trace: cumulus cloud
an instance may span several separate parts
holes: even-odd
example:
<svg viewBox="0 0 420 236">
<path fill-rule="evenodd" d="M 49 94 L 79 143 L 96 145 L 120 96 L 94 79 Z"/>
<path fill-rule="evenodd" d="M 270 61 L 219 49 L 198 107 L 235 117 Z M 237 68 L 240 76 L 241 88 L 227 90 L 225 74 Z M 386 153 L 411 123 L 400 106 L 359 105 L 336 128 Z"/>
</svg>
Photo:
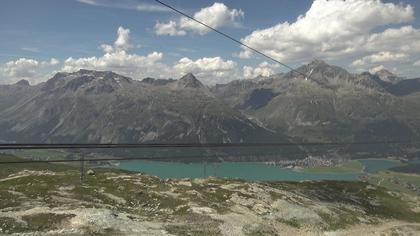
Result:
<svg viewBox="0 0 420 236">
<path fill-rule="evenodd" d="M 48 61 L 40 61 L 33 59 L 23 58 L 18 59 L 10 61 L 0 66 L 0 74 L 2 79 L 0 81 L 1 84 L 14 83 L 20 80 L 24 79 L 28 80 L 32 84 L 40 82 L 46 79 L 49 74 L 48 70 L 52 69 L 52 68 L 60 63 L 58 59 L 52 58 Z"/>
<path fill-rule="evenodd" d="M 213 84 L 226 79 L 239 78 L 236 68 L 237 63 L 230 60 L 225 60 L 219 57 L 205 58 L 194 60 L 185 57 L 181 59 L 173 65 L 167 65 L 162 62 L 164 55 L 160 52 L 153 52 L 146 55 L 132 54 L 129 51 L 130 47 L 130 30 L 119 26 L 117 33 L 117 39 L 113 45 L 104 44 L 100 46 L 104 52 L 104 55 L 97 57 L 74 58 L 70 57 L 64 61 L 63 71 L 72 72 L 81 69 L 103 70 L 112 71 L 137 79 L 142 79 L 149 76 L 159 78 L 179 78 L 188 73 L 193 73 L 206 84 Z"/>
<path fill-rule="evenodd" d="M 141 68 L 153 65 L 162 59 L 163 55 L 162 53 L 154 52 L 144 56 L 133 54 L 129 54 L 124 51 L 117 51 L 119 52 L 107 53 L 101 57 L 97 58 L 98 57 L 81 58 L 75 59 L 71 57 L 65 60 L 63 70 L 66 71 L 73 71 L 84 68 L 86 69 L 123 71 L 128 68 Z"/>
<path fill-rule="evenodd" d="M 124 28 L 120 26 L 117 31 L 118 35 L 117 39 L 114 44 L 116 50 L 124 50 L 124 51 L 132 47 L 130 43 L 130 36 L 129 38 L 130 30 L 128 29 L 124 29 Z"/>
<path fill-rule="evenodd" d="M 6 63 L 4 70 L 4 72 L 8 75 L 12 77 L 30 77 L 34 75 L 36 71 L 36 70 L 40 65 L 42 63 L 40 63 L 36 60 L 24 58 L 21 58 L 15 61 L 10 61 Z"/>
<path fill-rule="evenodd" d="M 109 53 L 109 54 L 115 51 L 116 52 L 126 51 L 131 48 L 132 48 L 132 44 L 130 42 L 130 30 L 128 29 L 126 29 L 120 26 L 117 31 L 117 38 L 115 42 L 114 43 L 114 47 L 110 45 L 106 44 L 102 44 L 100 47 L 102 48 L 104 52 Z"/>
<path fill-rule="evenodd" d="M 61 62 L 59 60 L 55 58 L 51 58 L 49 62 L 45 62 L 43 62 L 45 66 L 45 64 L 46 63 L 46 65 L 49 65 L 54 66 L 59 64 Z"/>
<path fill-rule="evenodd" d="M 390 52 L 398 52 L 410 54 L 420 52 L 420 29 L 417 29 L 411 26 L 404 26 L 399 28 L 390 28 L 380 33 L 375 33 L 370 35 L 364 43 L 363 45 L 360 45 L 363 50 L 370 51 L 382 51 L 393 50 Z"/>
<path fill-rule="evenodd" d="M 238 21 L 244 17 L 244 12 L 240 9 L 229 9 L 225 4 L 216 2 L 211 6 L 204 8 L 197 12 L 193 14 L 194 18 L 214 28 L 219 28 L 229 26 L 233 27 L 241 25 Z M 195 33 L 200 35 L 204 35 L 210 32 L 211 30 L 204 26 L 185 17 L 181 17 L 178 21 L 170 21 L 166 23 L 157 22 L 155 26 L 155 33 L 158 35 L 181 36 L 186 35 L 186 32 L 190 32 Z"/>
<path fill-rule="evenodd" d="M 164 53 L 158 52 L 152 52 L 146 55 L 131 54 L 129 51 L 133 47 L 131 43 L 130 30 L 120 26 L 117 31 L 117 37 L 113 45 L 105 44 L 100 45 L 100 46 L 104 53 L 100 58 L 95 56 L 89 57 L 76 58 L 70 57 L 65 60 L 61 71 L 72 72 L 82 69 L 100 70 L 113 71 L 136 79 L 140 79 L 149 76 L 155 76 L 161 78 L 169 74 L 169 68 L 161 62 Z"/>
<path fill-rule="evenodd" d="M 182 36 L 186 35 L 186 31 L 182 30 L 179 30 L 178 27 L 177 23 L 174 21 L 170 21 L 167 23 L 162 23 L 158 21 L 155 26 L 155 31 L 156 35 L 161 35 L 178 36 Z"/>
<path fill-rule="evenodd" d="M 373 54 L 354 61 L 352 62 L 352 66 L 362 66 L 379 63 L 390 62 L 401 62 L 406 61 L 409 57 L 407 54 L 403 53 L 383 52 L 378 52 L 380 53 Z"/>
<path fill-rule="evenodd" d="M 369 69 L 369 72 L 372 74 L 374 74 L 379 71 L 384 70 L 387 68 L 383 65 L 377 65 L 379 66 L 375 66 Z"/>
<path fill-rule="evenodd" d="M 385 26 L 407 23 L 414 19 L 414 11 L 412 6 L 408 5 L 389 3 L 385 3 L 380 0 L 315 0 L 305 15 L 301 15 L 293 23 L 283 22 L 268 28 L 255 31 L 242 39 L 244 43 L 260 50 L 269 55 L 286 62 L 304 62 L 316 58 L 335 60 L 354 58 L 360 59 L 354 64 L 362 64 L 371 61 L 392 60 L 403 60 L 420 52 L 419 31 L 411 26 L 403 26 L 399 28 L 390 29 L 377 33 L 373 33 Z M 238 54 L 242 58 L 250 58 L 253 53 L 245 49 Z"/>
<path fill-rule="evenodd" d="M 351 66 L 360 70 L 365 70 L 379 63 L 383 64 L 387 67 L 393 67 L 397 66 L 400 68 L 410 66 L 412 66 L 412 61 L 419 60 L 420 46 L 420 30 L 416 29 L 411 26 L 405 26 L 398 28 L 391 28 L 379 33 L 375 33 L 370 35 L 359 48 L 360 54 L 369 54 L 352 62 Z M 411 71 L 406 75 L 411 76 L 419 76 Z"/>
<path fill-rule="evenodd" d="M 154 75 L 159 72 L 163 74 L 167 69 L 165 65 L 160 62 L 163 57 L 163 53 L 159 52 L 153 52 L 146 55 L 130 54 L 128 51 L 132 46 L 130 42 L 130 30 L 120 26 L 117 31 L 117 38 L 113 45 L 104 44 L 100 45 L 104 52 L 104 56 L 98 57 L 74 58 L 70 57 L 64 61 L 63 71 L 71 72 L 81 69 L 104 70 L 109 70 L 124 74 L 124 75 L 131 76 L 135 78 L 144 77 Z"/>
<path fill-rule="evenodd" d="M 121 26 L 117 30 L 116 40 L 111 44 L 104 44 L 100 45 L 104 55 L 98 56 L 84 57 L 78 58 L 70 57 L 63 61 L 60 71 L 72 72 L 84 69 L 111 71 L 137 79 L 142 79 L 146 77 L 165 78 L 179 78 L 188 73 L 193 73 L 205 84 L 225 83 L 234 80 L 243 78 L 243 72 L 236 62 L 218 57 L 207 57 L 192 59 L 185 56 L 171 65 L 163 63 L 164 54 L 161 52 L 153 52 L 143 55 L 129 52 L 133 47 L 131 43 L 130 30 Z M 21 58 L 21 59 L 9 62 L 0 67 L 3 75 L 7 75 L 8 80 L 3 80 L 2 83 L 16 82 L 20 79 L 30 79 L 32 83 L 44 81 L 50 78 L 52 69 L 57 70 L 60 63 L 57 59 L 53 58 L 47 61 L 40 61 L 32 59 Z M 271 75 L 276 67 L 275 65 L 264 62 L 254 68 L 249 67 L 249 72 L 245 73 L 248 77 L 260 75 L 268 76 Z M 192 51 L 189 49 L 178 49 L 184 51 Z"/>
<path fill-rule="evenodd" d="M 380 71 L 382 70 L 386 70 L 396 75 L 400 75 L 400 72 L 396 67 L 392 68 L 385 67 L 384 65 L 377 65 L 372 67 L 368 70 L 371 74 L 375 74 L 375 73 Z"/>
<path fill-rule="evenodd" d="M 229 60 L 225 60 L 220 57 L 216 57 L 208 58 L 207 57 L 195 60 L 195 61 L 185 57 L 179 60 L 173 67 L 175 74 L 182 75 L 190 72 L 193 73 L 205 83 L 208 84 L 212 84 L 224 82 L 229 81 L 233 79 L 238 79 L 237 63 L 233 61 Z"/>
<path fill-rule="evenodd" d="M 268 77 L 276 73 L 276 69 L 280 68 L 278 64 L 271 64 L 267 62 L 263 62 L 258 65 L 259 66 L 254 67 L 250 66 L 244 66 L 243 69 L 243 77 L 246 79 L 252 79 L 257 77 L 260 76 Z"/>
</svg>

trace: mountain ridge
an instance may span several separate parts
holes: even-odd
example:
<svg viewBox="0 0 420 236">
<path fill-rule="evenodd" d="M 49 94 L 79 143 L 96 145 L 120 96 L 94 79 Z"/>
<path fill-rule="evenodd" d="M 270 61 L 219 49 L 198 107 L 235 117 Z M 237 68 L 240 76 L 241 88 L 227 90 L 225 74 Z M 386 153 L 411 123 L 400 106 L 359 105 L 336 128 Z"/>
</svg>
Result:
<svg viewBox="0 0 420 236">
<path fill-rule="evenodd" d="M 258 141 L 257 137 L 263 141 L 275 137 L 280 138 L 249 120 L 239 112 L 232 109 L 222 101 L 202 91 L 204 87 L 192 74 L 177 81 L 169 81 L 166 86 L 150 84 L 146 81 L 138 81 L 110 72 L 81 70 L 73 73 L 58 73 L 51 79 L 40 85 L 31 87 L 34 95 L 26 100 L 15 104 L 9 104 L 8 112 L 0 112 L 0 126 L 4 131 L 1 135 L 3 140 L 12 137 L 11 141 L 30 142 L 96 142 L 101 143 L 112 142 L 116 143 L 145 142 L 243 142 Z M 171 84 L 177 85 L 175 91 Z"/>
<path fill-rule="evenodd" d="M 178 80 L 146 78 L 141 81 L 107 71 L 80 70 L 72 73 L 58 73 L 46 82 L 33 86 L 23 82 L 17 84 L 0 86 L 0 127 L 3 131 L 0 135 L 0 140 L 23 142 L 74 142 L 101 143 L 112 142 L 116 143 L 169 142 L 223 143 L 258 142 L 289 142 L 293 140 L 311 142 L 331 142 L 386 141 L 408 139 L 420 137 L 420 119 L 418 93 L 420 86 L 417 80 L 403 80 L 394 84 L 381 80 L 378 75 L 368 73 L 352 74 L 337 66 L 332 66 L 322 61 L 315 61 L 297 69 L 310 75 L 308 79 L 294 72 L 250 80 L 240 80 L 208 87 L 202 84 L 191 72 Z"/>
</svg>

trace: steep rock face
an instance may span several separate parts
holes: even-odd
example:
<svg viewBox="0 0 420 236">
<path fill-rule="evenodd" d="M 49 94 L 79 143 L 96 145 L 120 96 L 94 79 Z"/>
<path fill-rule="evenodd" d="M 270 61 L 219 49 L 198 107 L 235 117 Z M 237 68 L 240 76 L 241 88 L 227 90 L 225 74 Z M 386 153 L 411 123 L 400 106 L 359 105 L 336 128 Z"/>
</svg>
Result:
<svg viewBox="0 0 420 236">
<path fill-rule="evenodd" d="M 305 74 L 308 78 L 306 79 L 311 79 L 322 81 L 326 80 L 333 78 L 338 78 L 345 79 L 350 78 L 351 74 L 341 67 L 335 66 L 330 65 L 325 62 L 321 60 L 315 60 L 310 63 L 306 65 L 304 65 L 296 69 L 298 71 Z M 288 72 L 284 77 L 289 77 L 304 76 L 295 72 Z"/>
<path fill-rule="evenodd" d="M 204 86 L 192 73 L 188 73 L 177 81 L 177 87 L 180 88 L 204 88 Z"/>
<path fill-rule="evenodd" d="M 289 135 L 296 138 L 311 141 L 355 141 L 378 140 L 410 140 L 420 135 L 420 103 L 414 99 L 402 96 L 396 97 L 398 93 L 402 95 L 415 93 L 417 80 L 404 80 L 394 84 L 383 80 L 379 76 L 368 73 L 352 74 L 339 67 L 329 65 L 322 61 L 317 60 L 296 69 L 308 76 L 295 72 L 291 72 L 262 81 L 235 81 L 225 85 L 219 85 L 212 88 L 216 96 L 224 98 L 228 104 L 259 120 L 264 125 L 271 129 L 284 131 Z"/>
<path fill-rule="evenodd" d="M 387 82 L 377 74 L 364 73 L 360 74 L 352 74 L 339 67 L 329 65 L 322 61 L 316 61 L 296 69 L 309 76 L 293 72 L 275 75 L 267 78 L 233 81 L 227 84 L 205 87 L 193 74 L 188 74 L 178 80 L 170 80 L 148 78 L 138 81 L 110 72 L 82 70 L 72 73 L 58 73 L 47 82 L 32 86 L 24 82 L 0 86 L 0 141 L 35 142 L 90 142 L 94 143 L 163 142 L 235 143 L 242 142 L 286 142 L 290 139 L 301 141 L 328 141 L 351 142 L 378 141 L 408 141 L 420 137 L 420 93 L 419 79 L 403 80 L 395 83 Z M 375 150 L 385 149 L 381 147 Z"/>
<path fill-rule="evenodd" d="M 161 81 L 156 84 L 156 80 L 137 81 L 111 72 L 81 70 L 74 73 L 59 73 L 45 83 L 27 88 L 25 93 L 29 94 L 24 100 L 11 103 L 4 102 L 5 109 L 0 112 L 0 127 L 3 131 L 0 135 L 0 139 L 5 140 L 23 142 L 71 142 L 112 143 L 165 142 L 195 142 L 200 143 L 213 142 L 217 143 L 242 142 L 288 141 L 285 137 L 267 130 L 249 120 L 239 112 L 232 109 L 222 101 L 203 90 L 204 86 L 191 74 L 185 76 L 178 81 L 170 80 L 166 82 Z M 6 86 L 0 87 L 0 89 L 17 91 L 19 85 Z"/>
<path fill-rule="evenodd" d="M 258 89 L 253 90 L 250 94 L 249 93 L 245 99 L 237 108 L 242 109 L 257 109 L 264 106 L 274 97 L 278 95 L 277 93 L 274 93 L 272 89 L 262 88 Z"/>
</svg>

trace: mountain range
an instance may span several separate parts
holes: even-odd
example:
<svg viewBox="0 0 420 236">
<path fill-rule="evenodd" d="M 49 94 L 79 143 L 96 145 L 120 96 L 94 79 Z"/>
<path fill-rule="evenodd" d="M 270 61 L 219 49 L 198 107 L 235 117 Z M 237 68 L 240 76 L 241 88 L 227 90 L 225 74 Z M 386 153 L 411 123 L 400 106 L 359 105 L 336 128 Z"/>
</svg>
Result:
<svg viewBox="0 0 420 236">
<path fill-rule="evenodd" d="M 318 59 L 297 69 L 301 73 L 293 72 L 248 80 L 238 80 L 209 87 L 204 85 L 192 74 L 188 74 L 177 80 L 146 78 L 141 81 L 135 80 L 112 72 L 102 71 L 80 70 L 73 73 L 58 73 L 46 82 L 32 86 L 24 80 L 12 85 L 0 85 L 0 141 L 5 142 L 59 143 L 139 143 L 170 142 L 175 143 L 186 142 L 209 143 L 296 142 L 350 142 L 411 141 L 420 137 L 420 79 L 403 79 L 384 69 L 374 74 L 366 72 L 359 74 L 353 74 L 340 67 L 330 65 Z M 366 147 L 358 147 L 358 151 L 366 151 Z M 389 149 L 377 147 L 375 151 Z M 402 150 L 392 146 L 392 150 Z"/>
</svg>

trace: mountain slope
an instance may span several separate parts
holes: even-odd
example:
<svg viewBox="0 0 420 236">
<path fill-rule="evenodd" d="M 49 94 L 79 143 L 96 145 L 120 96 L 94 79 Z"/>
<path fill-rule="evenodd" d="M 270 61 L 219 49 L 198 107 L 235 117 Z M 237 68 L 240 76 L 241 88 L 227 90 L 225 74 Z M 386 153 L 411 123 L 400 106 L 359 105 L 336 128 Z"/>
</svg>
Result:
<svg viewBox="0 0 420 236">
<path fill-rule="evenodd" d="M 188 75 L 176 81 L 172 79 L 165 83 L 152 84 L 150 79 L 143 82 L 134 80 L 111 72 L 104 72 L 81 70 L 74 73 L 59 73 L 45 83 L 34 87 L 17 84 L 0 88 L 11 91 L 9 100 L 14 99 L 16 103 L 5 102 L 0 105 L 6 107 L 0 113 L 0 127 L 3 131 L 0 135 L 0 139 L 21 142 L 69 142 L 116 143 L 159 142 L 198 142 L 202 143 L 215 142 L 219 143 L 240 142 L 287 141 L 285 137 L 271 132 L 253 123 L 240 113 L 225 105 L 223 101 L 216 98 L 192 75 Z M 18 90 L 22 90 L 29 95 L 23 99 L 14 98 L 12 93 Z"/>
<path fill-rule="evenodd" d="M 212 88 L 213 93 L 222 98 L 233 107 L 241 110 L 248 115 L 256 118 L 270 129 L 281 131 L 295 138 L 310 141 L 338 141 L 353 142 L 394 140 L 401 141 L 413 140 L 420 135 L 420 114 L 419 103 L 406 97 L 398 97 L 389 92 L 405 83 L 414 83 L 405 81 L 394 84 L 384 81 L 377 75 L 373 75 L 369 73 L 352 74 L 339 67 L 329 65 L 322 61 L 317 60 L 296 70 L 309 75 L 305 77 L 295 72 L 290 72 L 284 75 L 275 76 L 265 81 L 235 81 L 225 85 L 219 85 Z"/>
<path fill-rule="evenodd" d="M 416 95 L 420 95 L 420 78 L 415 78 L 417 79 L 409 79 L 400 81 L 392 86 L 389 87 L 389 92 L 397 96 Z"/>
<path fill-rule="evenodd" d="M 81 186 L 79 172 L 73 167 L 50 164 L 48 172 L 35 164 L 24 165 L 13 165 L 12 169 L 4 168 L 0 169 L 0 234 L 27 235 L 192 235 L 324 235 L 393 235 L 397 232 L 409 235 L 418 235 L 420 227 L 419 198 L 413 194 L 393 191 L 375 184 L 353 181 L 247 182 L 242 180 L 222 178 L 192 179 L 161 179 L 145 174 L 97 168 L 93 175 L 88 175 Z M 19 160 L 15 157 L 4 156 L 0 159 Z M 409 176 L 411 180 L 417 177 Z"/>
</svg>

